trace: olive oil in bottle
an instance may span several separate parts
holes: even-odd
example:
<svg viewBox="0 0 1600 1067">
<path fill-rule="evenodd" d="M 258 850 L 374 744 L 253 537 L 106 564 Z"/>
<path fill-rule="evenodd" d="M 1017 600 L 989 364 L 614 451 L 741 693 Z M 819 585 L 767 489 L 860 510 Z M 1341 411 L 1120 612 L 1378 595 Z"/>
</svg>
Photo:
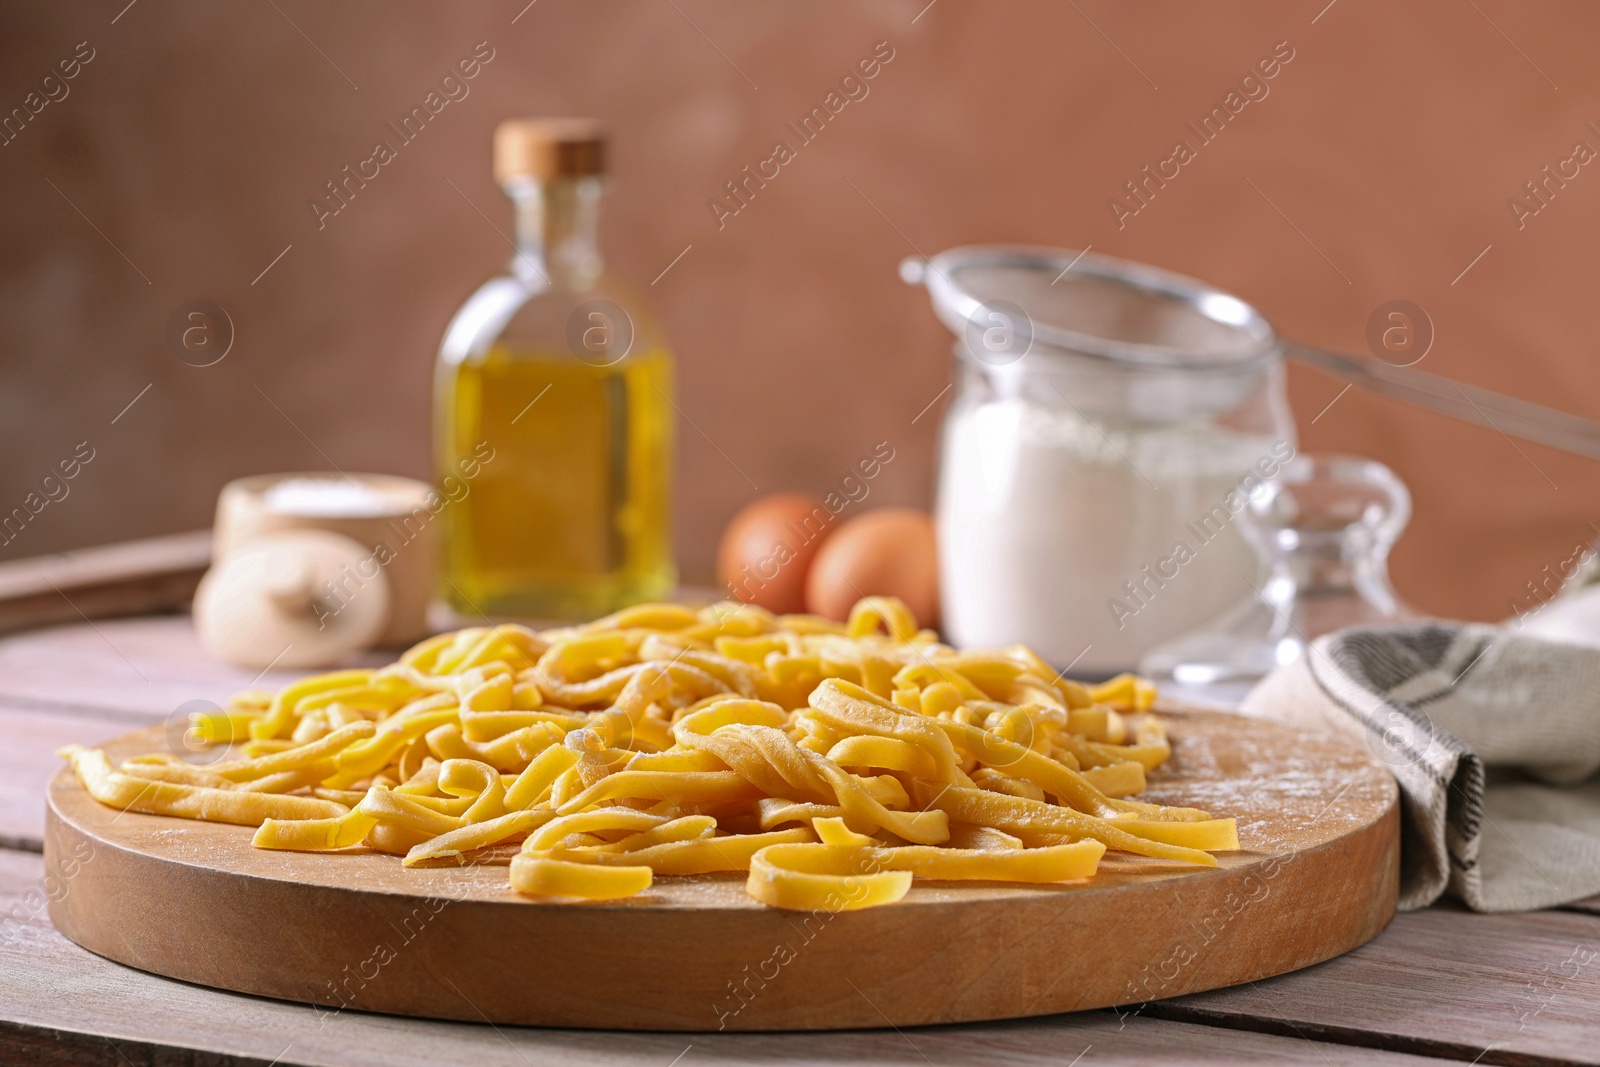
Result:
<svg viewBox="0 0 1600 1067">
<path fill-rule="evenodd" d="M 675 420 L 672 358 L 645 306 L 604 274 L 596 238 L 605 146 L 596 124 L 580 120 L 527 120 L 502 123 L 495 133 L 495 174 L 515 206 L 516 251 L 508 273 L 486 282 L 455 315 L 441 346 L 436 379 L 436 438 L 439 472 L 448 504 L 440 511 L 444 549 L 444 596 L 461 613 L 583 618 L 665 595 L 675 583 L 671 543 L 671 483 Z"/>
</svg>

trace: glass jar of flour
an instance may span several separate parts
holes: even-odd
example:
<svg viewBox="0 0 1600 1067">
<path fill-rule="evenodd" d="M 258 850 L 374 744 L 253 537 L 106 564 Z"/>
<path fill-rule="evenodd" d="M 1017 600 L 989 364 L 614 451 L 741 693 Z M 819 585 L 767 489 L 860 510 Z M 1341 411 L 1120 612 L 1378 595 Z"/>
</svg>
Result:
<svg viewBox="0 0 1600 1067">
<path fill-rule="evenodd" d="M 937 315 L 957 334 L 955 395 L 944 420 L 937 497 L 942 613 L 947 640 L 962 647 L 1025 643 L 1058 666 L 1083 675 L 1131 668 L 1149 648 L 1205 622 L 1252 594 L 1259 562 L 1232 522 L 1252 493 L 1296 453 L 1294 430 L 1283 391 L 1282 348 L 1267 320 L 1239 299 L 1182 276 L 1124 261 L 1067 251 L 1003 246 L 964 247 L 902 264 L 902 276 L 929 289 Z"/>
</svg>

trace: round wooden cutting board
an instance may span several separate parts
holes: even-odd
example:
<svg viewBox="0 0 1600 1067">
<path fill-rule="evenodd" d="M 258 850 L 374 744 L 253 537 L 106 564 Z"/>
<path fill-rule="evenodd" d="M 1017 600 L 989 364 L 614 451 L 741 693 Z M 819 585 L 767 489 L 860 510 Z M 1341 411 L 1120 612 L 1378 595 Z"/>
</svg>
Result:
<svg viewBox="0 0 1600 1067">
<path fill-rule="evenodd" d="M 51 783 L 45 852 L 55 926 L 84 948 L 133 967 L 204 985 L 304 1002 L 323 1012 L 351 1009 L 509 1024 L 683 1031 L 865 1028 L 1018 1017 L 1142 1002 L 1278 975 L 1336 956 L 1373 938 L 1394 914 L 1399 876 L 1398 796 L 1392 777 L 1359 744 L 1211 711 L 1169 714 L 1175 753 L 1141 798 L 1237 817 L 1243 851 L 1222 856 L 1216 869 L 1195 869 L 1108 853 L 1095 879 L 1051 887 L 918 882 L 899 904 L 858 911 L 802 913 L 768 908 L 745 895 L 743 875 L 663 878 L 638 898 L 593 905 L 528 900 L 510 891 L 506 867 L 403 870 L 397 858 L 375 853 L 300 854 L 252 849 L 252 829 L 114 811 L 95 803 L 67 770 Z M 165 748 L 164 732 L 146 729 L 107 747 L 114 760 Z"/>
</svg>

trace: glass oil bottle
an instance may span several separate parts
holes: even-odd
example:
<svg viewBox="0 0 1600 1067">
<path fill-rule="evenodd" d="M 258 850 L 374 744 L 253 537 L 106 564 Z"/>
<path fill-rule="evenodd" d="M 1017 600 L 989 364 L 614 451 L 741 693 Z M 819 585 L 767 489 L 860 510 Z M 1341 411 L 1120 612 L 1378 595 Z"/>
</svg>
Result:
<svg viewBox="0 0 1600 1067">
<path fill-rule="evenodd" d="M 645 306 L 604 273 L 596 235 L 604 169 L 604 139 L 597 124 L 584 120 L 513 120 L 500 124 L 495 137 L 495 176 L 514 205 L 516 250 L 508 272 L 483 284 L 456 313 L 441 344 L 435 381 L 437 469 L 449 503 L 442 508 L 444 596 L 462 614 L 584 619 L 665 595 L 675 584 L 671 539 L 671 491 L 675 420 L 673 360 Z"/>
</svg>

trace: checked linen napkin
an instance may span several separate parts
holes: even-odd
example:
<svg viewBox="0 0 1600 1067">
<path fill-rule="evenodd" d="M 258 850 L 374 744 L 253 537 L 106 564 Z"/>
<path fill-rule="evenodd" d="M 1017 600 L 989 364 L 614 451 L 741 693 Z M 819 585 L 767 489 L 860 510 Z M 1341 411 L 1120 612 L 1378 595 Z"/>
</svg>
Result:
<svg viewBox="0 0 1600 1067">
<path fill-rule="evenodd" d="M 1267 676 L 1245 699 L 1242 711 L 1307 728 L 1356 735 L 1395 775 L 1402 795 L 1401 909 L 1423 908 L 1448 892 L 1480 912 L 1541 909 L 1600 894 L 1600 658 L 1600 648 L 1563 644 L 1491 625 L 1429 622 L 1343 630 L 1314 640 L 1305 656 Z"/>
</svg>

